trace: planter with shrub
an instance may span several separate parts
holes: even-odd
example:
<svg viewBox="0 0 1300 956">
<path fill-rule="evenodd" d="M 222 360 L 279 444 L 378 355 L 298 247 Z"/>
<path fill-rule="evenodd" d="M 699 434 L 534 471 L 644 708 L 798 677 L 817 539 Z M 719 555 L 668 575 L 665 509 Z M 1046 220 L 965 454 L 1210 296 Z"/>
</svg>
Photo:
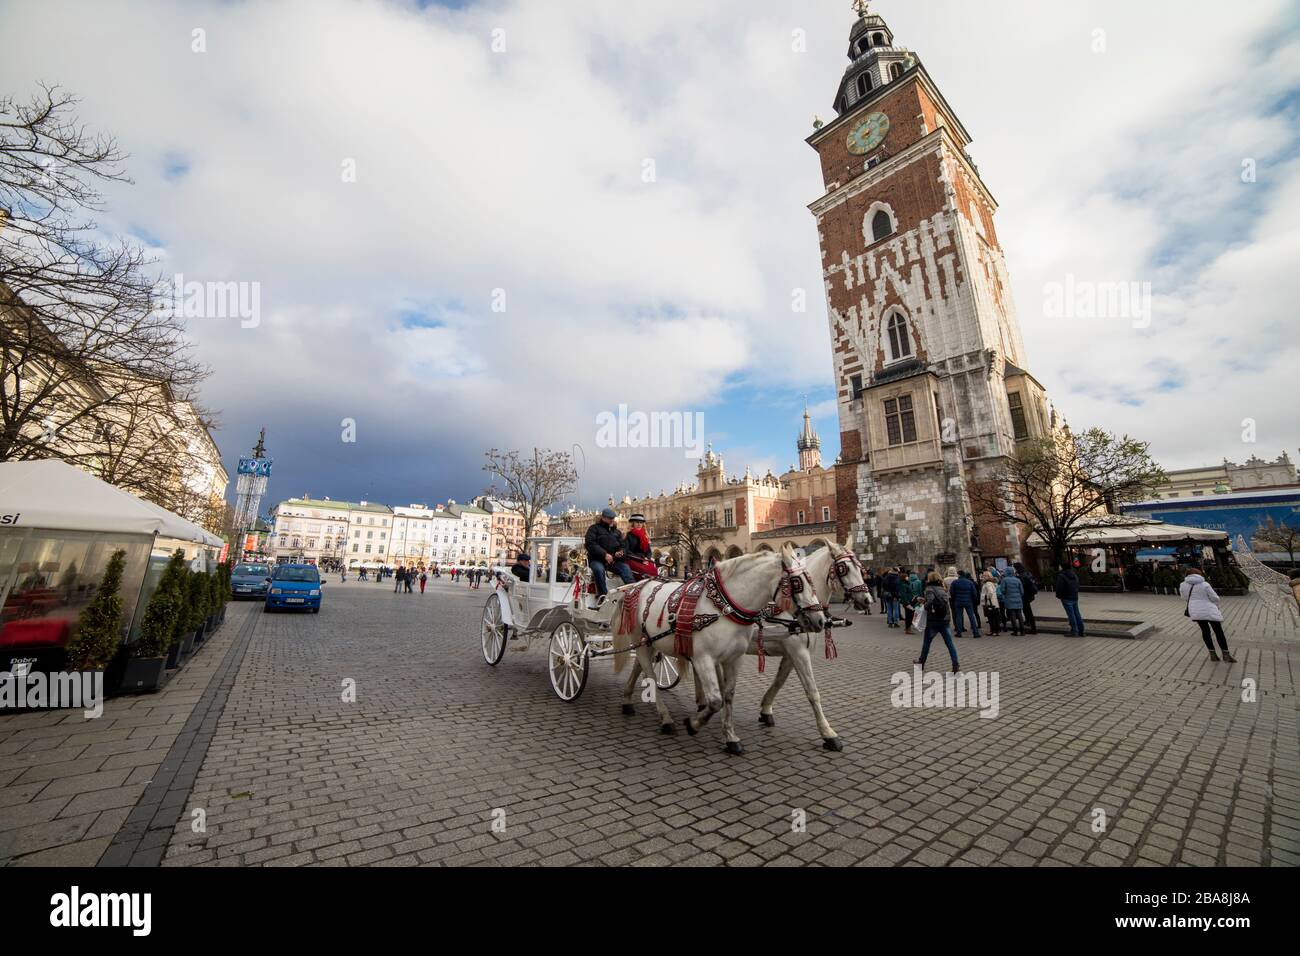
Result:
<svg viewBox="0 0 1300 956">
<path fill-rule="evenodd" d="M 173 555 L 145 609 L 140 628 L 140 636 L 131 648 L 130 657 L 127 661 L 120 689 L 124 692 L 154 692 L 161 688 L 165 680 L 168 656 L 177 630 L 177 620 L 183 610 L 177 584 L 184 572 L 184 553 L 178 550 Z"/>
<path fill-rule="evenodd" d="M 210 602 L 209 593 L 209 575 L 202 571 L 192 571 L 187 581 L 188 595 L 188 631 L 192 645 L 201 643 L 205 635 Z"/>
<path fill-rule="evenodd" d="M 93 600 L 80 614 L 77 627 L 65 645 L 66 669 L 73 672 L 104 672 L 119 650 L 123 636 L 121 586 L 126 554 L 125 550 L 118 550 L 112 555 Z"/>
</svg>

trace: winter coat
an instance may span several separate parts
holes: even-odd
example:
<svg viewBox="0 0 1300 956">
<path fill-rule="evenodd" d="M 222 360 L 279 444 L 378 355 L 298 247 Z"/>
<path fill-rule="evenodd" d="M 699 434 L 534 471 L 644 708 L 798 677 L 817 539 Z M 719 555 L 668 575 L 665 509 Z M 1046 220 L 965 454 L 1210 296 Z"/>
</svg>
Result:
<svg viewBox="0 0 1300 956">
<path fill-rule="evenodd" d="M 602 521 L 597 521 L 588 528 L 585 537 L 585 548 L 590 560 L 604 563 L 606 554 L 613 555 L 625 549 L 623 537 L 615 525 L 607 525 Z"/>
<path fill-rule="evenodd" d="M 625 552 L 628 556 L 645 560 L 650 560 L 651 552 L 649 538 L 644 528 L 631 528 L 627 534 L 625 540 Z"/>
<path fill-rule="evenodd" d="M 1183 598 L 1190 618 L 1195 621 L 1213 621 L 1222 622 L 1224 618 L 1220 606 L 1220 597 L 1204 577 L 1198 574 L 1191 574 L 1186 577 L 1180 586 L 1180 594 Z"/>
<path fill-rule="evenodd" d="M 918 600 L 922 595 L 924 591 L 924 585 L 919 576 L 914 573 L 909 576 L 904 584 L 906 588 L 906 593 L 904 600 L 910 604 Z"/>
<path fill-rule="evenodd" d="M 901 581 L 898 575 L 893 572 L 889 572 L 882 578 L 882 592 L 894 598 L 901 598 Z"/>
<path fill-rule="evenodd" d="M 999 602 L 998 587 L 994 581 L 988 581 L 983 584 L 981 591 L 981 599 L 984 606 L 997 607 Z"/>
<path fill-rule="evenodd" d="M 1079 601 L 1079 581 L 1077 575 L 1072 568 L 1064 568 L 1057 576 L 1055 584 L 1055 595 L 1062 601 Z"/>
<path fill-rule="evenodd" d="M 944 588 L 938 585 L 928 585 L 923 592 L 924 606 L 927 610 L 927 629 L 933 626 L 948 625 L 951 621 L 951 613 L 946 592 Z"/>
<path fill-rule="evenodd" d="M 953 606 L 967 606 L 974 607 L 979 601 L 979 588 L 973 580 L 967 577 L 959 577 L 949 585 L 949 593 Z"/>
<path fill-rule="evenodd" d="M 998 593 L 1008 610 L 1023 610 L 1024 604 L 1023 598 L 1024 594 L 1023 584 L 1015 575 L 1006 575 L 999 584 Z"/>
</svg>

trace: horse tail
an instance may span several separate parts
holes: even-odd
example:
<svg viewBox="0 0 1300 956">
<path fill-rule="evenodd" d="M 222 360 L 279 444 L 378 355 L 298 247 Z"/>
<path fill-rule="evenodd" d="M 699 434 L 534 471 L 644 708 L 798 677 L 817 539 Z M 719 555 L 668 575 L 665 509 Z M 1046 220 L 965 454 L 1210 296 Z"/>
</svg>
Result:
<svg viewBox="0 0 1300 956">
<path fill-rule="evenodd" d="M 614 654 L 614 670 L 616 674 L 621 673 L 624 669 L 628 659 L 631 655 L 631 649 L 635 643 L 633 635 L 622 627 L 624 617 L 622 604 L 625 598 L 625 591 L 614 591 L 607 600 L 617 603 L 610 618 L 611 625 L 612 647 Z"/>
</svg>

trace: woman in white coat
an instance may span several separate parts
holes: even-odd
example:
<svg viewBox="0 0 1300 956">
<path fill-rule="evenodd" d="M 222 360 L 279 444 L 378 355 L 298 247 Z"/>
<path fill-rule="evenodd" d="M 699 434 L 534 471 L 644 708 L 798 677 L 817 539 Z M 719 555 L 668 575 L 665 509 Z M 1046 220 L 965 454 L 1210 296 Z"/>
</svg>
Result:
<svg viewBox="0 0 1300 956">
<path fill-rule="evenodd" d="M 1180 592 L 1186 603 L 1185 614 L 1198 624 L 1204 642 L 1213 661 L 1220 661 L 1210 636 L 1212 628 L 1224 661 L 1232 663 L 1237 662 L 1229 651 L 1222 624 L 1223 617 L 1220 605 L 1220 597 L 1202 575 L 1199 567 L 1193 565 L 1186 570 L 1185 578 L 1180 587 Z"/>
</svg>

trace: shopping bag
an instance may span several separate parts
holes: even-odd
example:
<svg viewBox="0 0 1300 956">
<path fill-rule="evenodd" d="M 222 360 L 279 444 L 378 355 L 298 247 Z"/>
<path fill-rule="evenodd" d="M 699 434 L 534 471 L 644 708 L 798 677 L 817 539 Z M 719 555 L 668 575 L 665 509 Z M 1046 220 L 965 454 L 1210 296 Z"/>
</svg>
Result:
<svg viewBox="0 0 1300 956">
<path fill-rule="evenodd" d="M 923 633 L 926 627 L 927 613 L 925 606 L 923 604 L 915 613 L 913 619 L 913 628 Z"/>
</svg>

